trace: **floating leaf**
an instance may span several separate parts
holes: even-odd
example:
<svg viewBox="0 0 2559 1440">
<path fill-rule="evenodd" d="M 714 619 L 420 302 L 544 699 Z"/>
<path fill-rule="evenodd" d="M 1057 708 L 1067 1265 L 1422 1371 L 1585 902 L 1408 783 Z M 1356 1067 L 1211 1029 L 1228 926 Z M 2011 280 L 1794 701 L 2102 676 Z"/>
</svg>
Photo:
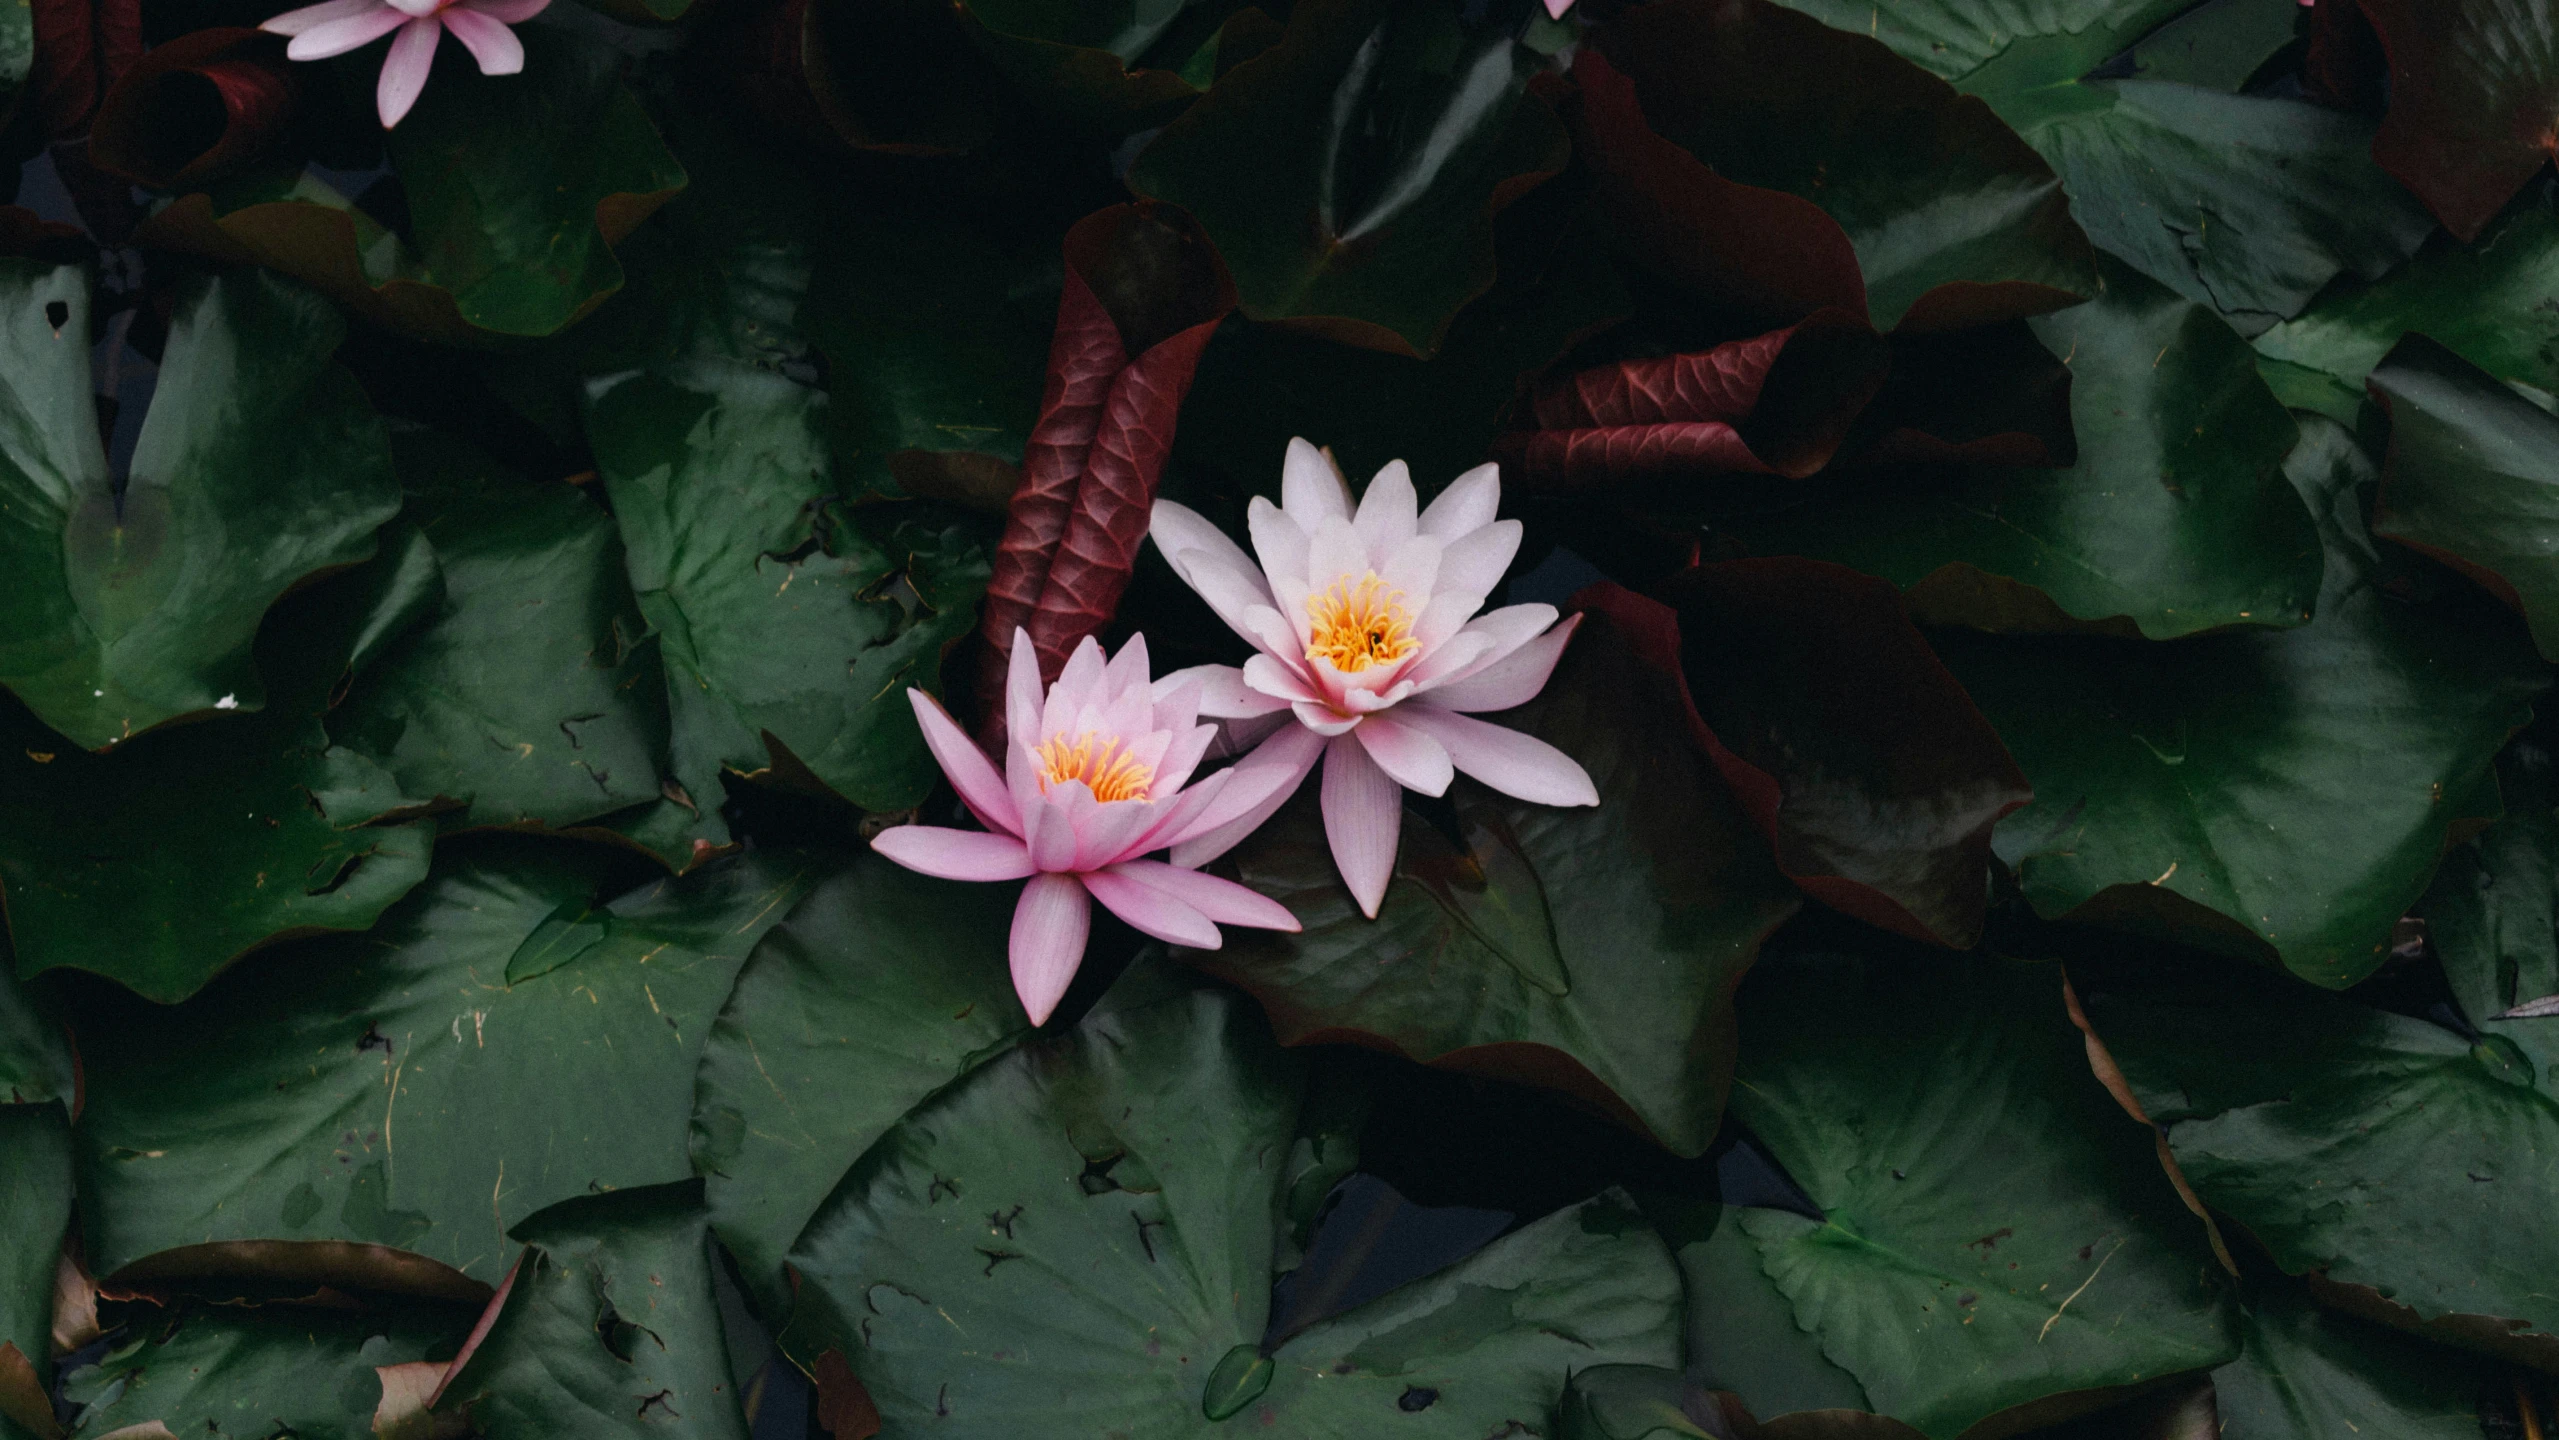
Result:
<svg viewBox="0 0 2559 1440">
<path fill-rule="evenodd" d="M 1305 1076 L 1243 1000 L 1141 962 L 1070 1035 L 1033 1043 L 982 1068 L 886 1136 L 811 1227 L 792 1257 L 800 1301 L 781 1344 L 803 1367 L 848 1363 L 889 1427 L 931 1424 L 955 1436 L 1012 1437 L 1065 1422 L 1116 1427 L 1135 1437 L 1210 1436 L 1224 1419 L 1290 1434 L 1356 1434 L 1396 1427 L 1473 1439 L 1511 1424 L 1545 1430 L 1572 1370 L 1605 1363 L 1668 1364 L 1675 1352 L 1677 1277 L 1651 1229 L 1614 1193 L 1534 1223 L 1452 1268 L 1264 1347 L 1278 1206 Z"/>
<path fill-rule="evenodd" d="M 1979 0 L 1905 0 L 1886 9 L 1861 0 L 1782 0 L 1790 9 L 1805 12 L 1840 30 L 1872 36 L 1909 61 L 1953 83 L 1961 91 L 1995 100 L 2006 94 L 2079 78 L 2193 5 L 2193 0 L 2084 0 L 2064 6 L 1988 5 Z"/>
<path fill-rule="evenodd" d="M 54 1420 L 49 1399 L 54 1321 L 54 1278 L 71 1222 L 73 1187 L 69 1125 L 63 1103 L 0 1105 L 0 1434 L 16 1440 L 23 1434 L 49 1440 Z"/>
<path fill-rule="evenodd" d="M 2341 1433 L 2402 1436 L 2410 1440 L 2476 1440 L 2483 1431 L 2480 1400 L 2497 1389 L 2495 1369 L 2321 1307 L 2299 1284 L 2268 1283 L 2252 1287 L 2240 1306 L 2242 1356 L 2212 1374 L 2220 1431 L 2231 1440 L 2326 1440 Z"/>
<path fill-rule="evenodd" d="M 2559 40 L 2540 0 L 2363 0 L 2363 10 L 2379 33 L 2390 65 L 2389 110 L 2374 144 L 2374 158 L 2417 193 L 2456 236 L 2470 241 L 2522 186 L 2551 162 L 2559 137 Z"/>
<path fill-rule="evenodd" d="M 1258 997 L 1285 1044 L 1357 1040 L 1441 1067 L 1563 1089 L 1682 1155 L 1702 1152 L 1714 1137 L 1733 1063 L 1729 995 L 1763 939 L 1798 903 L 1748 817 L 1688 728 L 1687 699 L 1675 677 L 1648 669 L 1614 622 L 1593 614 L 1542 695 L 1498 721 L 1554 744 L 1589 772 L 1601 798 L 1596 808 L 1554 808 L 1510 800 L 1461 777 L 1442 806 L 1407 806 L 1394 874 L 1375 922 L 1365 918 L 1338 877 L 1311 784 L 1234 855 L 1238 877 L 1292 909 L 1304 932 L 1230 931 L 1223 949 L 1185 956 Z"/>
<path fill-rule="evenodd" d="M 386 1383 L 380 1369 L 451 1357 L 471 1325 L 471 1312 L 462 1307 L 410 1304 L 397 1308 L 366 1308 L 349 1303 L 344 1309 L 289 1305 L 190 1307 L 166 1317 L 144 1312 L 138 1337 L 67 1379 L 71 1394 L 97 1396 L 83 1412 L 77 1434 L 92 1440 L 156 1421 L 172 1436 L 287 1434 L 311 1440 L 362 1440 L 377 1434 L 374 1424 Z"/>
</svg>

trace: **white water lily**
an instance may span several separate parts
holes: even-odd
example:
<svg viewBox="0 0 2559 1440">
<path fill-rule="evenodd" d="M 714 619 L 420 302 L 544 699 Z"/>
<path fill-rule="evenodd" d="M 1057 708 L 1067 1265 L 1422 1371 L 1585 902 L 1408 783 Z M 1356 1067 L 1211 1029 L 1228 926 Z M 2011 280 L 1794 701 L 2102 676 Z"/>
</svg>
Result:
<svg viewBox="0 0 2559 1440">
<path fill-rule="evenodd" d="M 1439 796 L 1460 771 L 1514 798 L 1555 805 L 1595 805 L 1596 791 L 1582 767 L 1553 746 L 1472 715 L 1519 706 L 1543 688 L 1578 622 L 1536 602 L 1476 614 L 1518 551 L 1521 523 L 1498 520 L 1499 468 L 1488 463 L 1460 476 L 1424 511 L 1402 460 L 1380 469 L 1355 510 L 1342 475 L 1316 446 L 1296 438 L 1286 454 L 1281 505 L 1256 497 L 1247 516 L 1258 562 L 1202 516 L 1176 503 L 1159 501 L 1152 511 L 1150 535 L 1180 576 L 1259 652 L 1242 667 L 1202 666 L 1166 678 L 1198 678 L 1203 716 L 1225 720 L 1240 740 L 1276 728 L 1237 766 L 1238 773 L 1282 769 L 1267 799 L 1236 819 L 1174 847 L 1174 863 L 1194 867 L 1231 847 L 1269 817 L 1323 758 L 1322 811 L 1336 865 L 1365 914 L 1374 919 L 1393 871 L 1404 788 Z"/>
</svg>

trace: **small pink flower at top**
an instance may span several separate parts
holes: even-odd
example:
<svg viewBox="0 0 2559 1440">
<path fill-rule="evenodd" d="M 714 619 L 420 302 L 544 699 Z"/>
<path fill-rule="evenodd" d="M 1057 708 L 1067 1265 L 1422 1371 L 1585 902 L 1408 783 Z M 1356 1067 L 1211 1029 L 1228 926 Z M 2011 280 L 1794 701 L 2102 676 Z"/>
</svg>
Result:
<svg viewBox="0 0 2559 1440">
<path fill-rule="evenodd" d="M 1142 857 L 1228 823 L 1259 805 L 1275 776 L 1221 771 L 1189 784 L 1217 729 L 1198 719 L 1200 689 L 1197 681 L 1151 679 L 1143 636 L 1133 637 L 1107 664 L 1097 641 L 1085 638 L 1043 700 L 1034 648 L 1017 629 L 1007 672 L 1007 758 L 1003 774 L 936 701 L 918 689 L 908 692 L 927 744 L 983 832 L 919 825 L 892 827 L 874 838 L 873 848 L 897 863 L 930 876 L 967 881 L 1029 880 L 1016 906 L 1010 937 L 1010 967 L 1016 991 L 1034 1025 L 1047 1021 L 1080 963 L 1089 933 L 1089 900 L 1097 900 L 1146 935 L 1193 948 L 1218 949 L 1221 923 L 1296 932 L 1300 925 L 1285 907 L 1233 882 Z"/>
<path fill-rule="evenodd" d="M 295 61 L 323 59 L 349 52 L 397 30 L 379 74 L 376 99 L 379 118 L 386 129 L 397 125 L 423 91 L 442 35 L 448 30 L 472 55 L 485 76 L 519 74 L 525 61 L 522 44 L 508 27 L 526 21 L 545 9 L 550 0 L 328 0 L 324 3 L 286 12 L 264 22 L 259 29 L 292 38 L 286 54 Z"/>
<path fill-rule="evenodd" d="M 1559 20 L 1572 7 L 1576 0 L 1544 0 L 1551 19 Z"/>
</svg>

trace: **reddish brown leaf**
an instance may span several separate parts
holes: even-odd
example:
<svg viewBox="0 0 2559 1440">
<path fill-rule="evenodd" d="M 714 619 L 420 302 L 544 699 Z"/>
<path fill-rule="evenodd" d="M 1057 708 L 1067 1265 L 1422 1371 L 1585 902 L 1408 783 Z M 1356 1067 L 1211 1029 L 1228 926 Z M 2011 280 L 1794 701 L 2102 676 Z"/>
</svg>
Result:
<svg viewBox="0 0 2559 1440">
<path fill-rule="evenodd" d="M 149 51 L 118 80 L 100 104 L 91 130 L 90 154 L 97 166 L 155 189 L 171 190 L 198 185 L 227 173 L 262 150 L 279 133 L 292 112 L 297 90 L 280 38 L 244 28 L 220 27 L 189 33 Z"/>
<path fill-rule="evenodd" d="M 2317 0 L 2308 7 L 2308 45 L 2303 61 L 2302 85 L 2311 98 L 2337 108 L 2379 114 L 2384 105 L 2386 64 L 2377 35 L 2355 0 Z"/>
<path fill-rule="evenodd" d="M 946 156 L 976 149 L 995 134 L 997 77 L 961 27 L 955 6 L 935 0 L 874 0 L 858 5 L 821 0 L 749 0 L 719 6 L 708 33 L 717 71 L 733 78 L 744 100 L 768 122 L 822 148 L 917 156 Z"/>
<path fill-rule="evenodd" d="M 2379 35 L 2389 66 L 2389 109 L 2374 143 L 2374 159 L 2415 192 L 2446 227 L 2464 241 L 2474 240 L 2489 220 L 2559 151 L 2559 35 L 2542 0 L 2363 0 L 2363 8 Z"/>
<path fill-rule="evenodd" d="M 838 1440 L 869 1440 L 880 1432 L 883 1423 L 875 1403 L 840 1351 L 831 1347 L 820 1355 L 813 1374 L 818 1396 L 815 1417 L 819 1425 Z"/>
<path fill-rule="evenodd" d="M 30 0 L 35 34 L 35 55 L 30 87 L 48 138 L 63 139 L 83 133 L 103 96 L 143 54 L 139 0 Z"/>
<path fill-rule="evenodd" d="M 1955 463 L 2060 467 L 2076 463 L 2076 445 L 2070 410 L 2071 370 L 2039 342 L 2022 320 L 1940 336 L 1894 336 L 1891 376 L 1859 421 L 1841 464 L 1864 467 L 1916 463 Z"/>
<path fill-rule="evenodd" d="M 1691 721 L 1718 769 L 1774 847 L 1780 869 L 1811 897 L 1852 917 L 1913 938 L 1965 949 L 1978 939 L 1985 912 L 1991 831 L 1999 818 L 2028 802 L 2032 791 L 1995 732 L 1932 652 L 1889 583 L 1822 562 L 1789 557 L 1701 565 L 1663 587 L 1669 606 L 1612 586 L 1592 586 L 1576 602 L 1609 613 L 1634 640 L 1644 661 L 1686 681 Z"/>
</svg>

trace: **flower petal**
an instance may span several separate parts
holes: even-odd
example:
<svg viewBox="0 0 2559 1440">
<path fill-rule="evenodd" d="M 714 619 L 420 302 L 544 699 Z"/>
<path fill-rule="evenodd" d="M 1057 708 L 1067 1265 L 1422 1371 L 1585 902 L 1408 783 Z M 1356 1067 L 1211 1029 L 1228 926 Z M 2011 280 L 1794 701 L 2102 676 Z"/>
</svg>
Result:
<svg viewBox="0 0 2559 1440">
<path fill-rule="evenodd" d="M 1260 567 L 1221 530 L 1201 516 L 1176 502 L 1158 501 L 1150 512 L 1150 537 L 1184 583 L 1200 594 L 1229 626 L 1251 638 L 1238 622 L 1244 610 L 1254 604 L 1272 604 L 1269 586 Z"/>
<path fill-rule="evenodd" d="M 1375 568 L 1365 543 L 1349 521 L 1329 516 L 1311 530 L 1308 582 L 1311 590 L 1319 592 L 1336 583 L 1354 584 L 1367 572 Z M 1306 622 L 1302 614 L 1292 617 L 1303 636 Z"/>
<path fill-rule="evenodd" d="M 1312 535 L 1321 521 L 1328 518 L 1350 519 L 1352 511 L 1347 484 L 1331 460 L 1304 438 L 1293 438 L 1289 443 L 1283 464 L 1282 506 L 1303 530 Z"/>
<path fill-rule="evenodd" d="M 1089 801 L 1089 790 L 1079 781 L 1072 781 L 1039 795 L 1023 807 L 1023 838 L 1034 868 L 1047 872 L 1071 870 L 1076 848 L 1076 833 L 1068 807 L 1068 797 L 1079 792 Z"/>
<path fill-rule="evenodd" d="M 1383 570 L 1385 558 L 1413 536 L 1416 526 L 1417 497 L 1407 464 L 1401 459 L 1390 461 L 1378 471 L 1366 488 L 1353 524 L 1372 559 L 1372 566 Z"/>
<path fill-rule="evenodd" d="M 1326 705 L 1313 702 L 1298 702 L 1292 705 L 1292 710 L 1300 725 L 1318 735 L 1330 738 L 1346 734 L 1360 723 L 1361 716 L 1339 714 Z"/>
<path fill-rule="evenodd" d="M 1238 666 L 1202 665 L 1173 673 L 1156 681 L 1160 695 L 1169 681 L 1194 678 L 1199 684 L 1198 714 L 1215 719 L 1244 719 L 1272 713 L 1285 708 L 1288 702 L 1259 692 L 1246 683 L 1243 671 Z"/>
<path fill-rule="evenodd" d="M 1102 685 L 1105 663 L 1101 646 L 1093 636 L 1087 634 L 1074 649 L 1056 681 L 1049 689 L 1037 735 L 1032 738 L 1034 744 L 1062 731 L 1069 731 L 1079 713 L 1103 700 Z"/>
<path fill-rule="evenodd" d="M 1447 543 L 1439 565 L 1437 589 L 1445 592 L 1462 591 L 1487 595 L 1501 581 L 1520 545 L 1524 528 L 1521 521 L 1497 521 Z"/>
<path fill-rule="evenodd" d="M 921 690 L 909 688 L 908 695 L 929 750 L 965 804 L 986 828 L 1018 836 L 1022 830 L 1019 808 L 990 760 L 933 698 Z"/>
<path fill-rule="evenodd" d="M 318 21 L 297 32 L 287 48 L 288 59 L 299 61 L 324 59 L 362 47 L 409 22 L 410 18 L 391 6 L 368 4 L 363 11 L 343 17 Z M 303 11 L 289 12 L 282 20 L 332 7 L 315 6 Z"/>
<path fill-rule="evenodd" d="M 1450 542 L 1494 522 L 1497 516 L 1499 497 L 1499 466 L 1487 462 L 1461 474 L 1418 516 L 1418 531 Z"/>
<path fill-rule="evenodd" d="M 1104 671 L 1104 690 L 1114 703 L 1133 692 L 1146 695 L 1150 703 L 1152 698 L 1151 665 L 1143 632 L 1131 635 L 1117 654 L 1109 658 Z"/>
<path fill-rule="evenodd" d="M 1248 504 L 1248 525 L 1256 555 L 1266 577 L 1272 580 L 1275 595 L 1279 577 L 1284 577 L 1302 586 L 1306 578 L 1308 551 L 1308 534 L 1286 511 L 1255 495 Z"/>
<path fill-rule="evenodd" d="M 547 8 L 551 0 L 458 0 L 457 8 L 471 10 L 508 25 L 519 24 L 531 19 Z"/>
<path fill-rule="evenodd" d="M 1180 898 L 1112 870 L 1100 870 L 1080 877 L 1092 896 L 1133 927 L 1146 934 L 1169 943 L 1199 949 L 1216 949 L 1222 946 L 1222 935 L 1206 916 Z"/>
<path fill-rule="evenodd" d="M 1033 876 L 1018 901 L 1010 936 L 1011 973 L 1016 992 L 1033 1024 L 1045 1023 L 1066 990 L 1081 961 L 1090 929 L 1090 900 L 1078 878 L 1060 873 Z"/>
<path fill-rule="evenodd" d="M 1587 806 L 1599 803 L 1593 783 L 1579 764 L 1553 746 L 1526 734 L 1419 702 L 1401 707 L 1396 718 L 1441 742 L 1456 768 L 1499 792 L 1527 801 L 1558 806 Z"/>
<path fill-rule="evenodd" d="M 1430 705 L 1449 711 L 1472 712 L 1504 710 L 1526 702 L 1544 688 L 1581 618 L 1579 614 L 1457 678 L 1434 686 L 1425 682 L 1422 687 Z"/>
<path fill-rule="evenodd" d="M 377 80 L 377 112 L 385 129 L 395 127 L 414 105 L 431 73 L 434 54 L 444 30 L 438 19 L 424 17 L 407 20 L 393 39 Z M 295 44 L 312 39 L 317 32 L 299 38 Z"/>
<path fill-rule="evenodd" d="M 387 9 L 381 0 L 326 0 L 326 2 L 281 13 L 261 23 L 258 28 L 264 32 L 288 36 L 298 36 L 323 24 L 351 19 Z"/>
<path fill-rule="evenodd" d="M 1016 741 L 1036 746 L 1040 738 L 1037 734 L 1044 693 L 1035 649 L 1023 628 L 1016 627 L 1008 655 L 1006 695 L 1006 719 L 1009 735 Z"/>
<path fill-rule="evenodd" d="M 1240 672 L 1245 685 L 1259 695 L 1280 703 L 1319 703 L 1320 697 L 1299 673 L 1275 660 L 1269 654 L 1256 654 L 1248 659 Z"/>
<path fill-rule="evenodd" d="M 1174 866 L 1192 869 L 1226 852 L 1262 825 L 1294 794 L 1326 747 L 1323 739 L 1301 726 L 1289 722 L 1236 765 L 1223 773 L 1227 783 L 1215 802 L 1183 831 L 1167 832 Z"/>
<path fill-rule="evenodd" d="M 1405 674 L 1418 690 L 1426 690 L 1457 674 L 1473 670 L 1492 653 L 1496 643 L 1493 635 L 1470 629 L 1462 629 L 1422 655 Z"/>
<path fill-rule="evenodd" d="M 1299 921 L 1285 906 L 1241 884 L 1160 862 L 1137 859 L 1113 868 L 1116 873 L 1181 900 L 1215 923 L 1239 925 L 1294 933 L 1301 929 Z"/>
<path fill-rule="evenodd" d="M 1339 872 L 1367 917 L 1374 920 L 1391 877 L 1400 835 L 1402 790 L 1370 757 L 1355 737 L 1345 735 L 1332 739 L 1326 747 L 1321 799 L 1327 837 Z"/>
<path fill-rule="evenodd" d="M 1023 842 L 1010 836 L 921 825 L 906 825 L 883 830 L 871 841 L 874 850 L 903 867 L 943 879 L 980 882 L 1021 879 L 1035 870 Z"/>
<path fill-rule="evenodd" d="M 474 57 L 482 74 L 492 76 L 519 74 L 524 67 L 525 53 L 521 42 L 507 26 L 491 16 L 456 4 L 441 13 L 444 26 Z"/>
<path fill-rule="evenodd" d="M 1400 723 L 1394 714 L 1373 714 L 1351 732 L 1374 762 L 1400 787 L 1433 796 L 1443 795 L 1454 777 L 1452 761 L 1443 745 L 1418 729 Z"/>
</svg>

